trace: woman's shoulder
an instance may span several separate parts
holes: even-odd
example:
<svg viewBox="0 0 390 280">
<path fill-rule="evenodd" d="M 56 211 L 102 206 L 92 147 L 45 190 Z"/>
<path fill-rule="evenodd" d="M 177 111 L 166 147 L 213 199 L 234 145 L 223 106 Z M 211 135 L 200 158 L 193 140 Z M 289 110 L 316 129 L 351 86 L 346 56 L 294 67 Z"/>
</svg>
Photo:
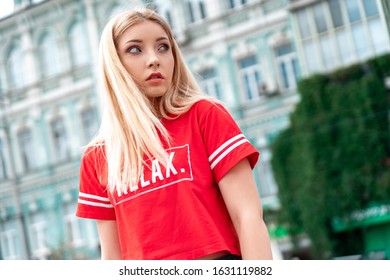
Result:
<svg viewBox="0 0 390 280">
<path fill-rule="evenodd" d="M 83 154 L 83 159 L 94 159 L 102 157 L 105 157 L 105 146 L 103 142 L 94 142 L 96 143 L 91 143 L 87 145 L 84 149 Z"/>
</svg>

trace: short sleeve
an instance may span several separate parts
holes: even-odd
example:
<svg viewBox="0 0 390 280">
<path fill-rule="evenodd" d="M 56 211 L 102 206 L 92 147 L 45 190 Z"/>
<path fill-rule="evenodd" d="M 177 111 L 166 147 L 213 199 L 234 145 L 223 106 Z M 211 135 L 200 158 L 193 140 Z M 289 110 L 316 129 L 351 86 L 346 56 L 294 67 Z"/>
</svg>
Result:
<svg viewBox="0 0 390 280">
<path fill-rule="evenodd" d="M 115 220 L 115 211 L 111 203 L 106 189 L 102 182 L 102 170 L 104 170 L 104 157 L 98 155 L 98 151 L 102 149 L 96 147 L 86 149 L 82 158 L 80 168 L 80 172 L 79 195 L 76 216 L 83 218 L 97 219 L 102 220 Z"/>
<path fill-rule="evenodd" d="M 217 182 L 219 182 L 228 171 L 241 160 L 248 157 L 252 170 L 258 161 L 259 153 L 256 149 L 248 140 L 240 129 L 235 121 L 228 111 L 221 105 L 208 102 L 202 102 L 203 104 L 201 109 L 200 124 L 199 124 L 208 155 L 208 159 L 210 167 Z"/>
</svg>

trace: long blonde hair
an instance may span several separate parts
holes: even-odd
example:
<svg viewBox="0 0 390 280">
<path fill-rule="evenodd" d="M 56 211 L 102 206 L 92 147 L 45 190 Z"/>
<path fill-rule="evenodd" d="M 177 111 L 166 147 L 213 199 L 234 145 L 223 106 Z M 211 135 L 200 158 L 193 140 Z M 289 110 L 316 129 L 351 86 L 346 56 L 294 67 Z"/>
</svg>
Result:
<svg viewBox="0 0 390 280">
<path fill-rule="evenodd" d="M 137 184 L 143 172 L 144 156 L 153 157 L 163 164 L 167 164 L 168 158 L 163 143 L 170 144 L 170 136 L 161 122 L 160 117 L 168 118 L 169 114 L 178 115 L 187 111 L 196 102 L 202 99 L 209 98 L 201 92 L 194 78 L 185 63 L 171 30 L 165 20 L 152 10 L 146 9 L 139 9 L 120 14 L 108 22 L 102 33 L 99 49 L 99 76 L 101 101 L 104 107 L 101 126 L 96 137 L 88 146 L 99 146 L 105 149 L 108 171 L 107 184 L 108 190 L 112 192 L 116 191 L 119 195 L 126 193 L 130 186 Z M 117 43 L 120 37 L 129 27 L 146 20 L 154 22 L 160 25 L 166 33 L 170 42 L 175 64 L 174 69 L 171 88 L 158 101 L 158 105 L 154 104 L 143 94 L 122 64 L 117 52 Z"/>
</svg>

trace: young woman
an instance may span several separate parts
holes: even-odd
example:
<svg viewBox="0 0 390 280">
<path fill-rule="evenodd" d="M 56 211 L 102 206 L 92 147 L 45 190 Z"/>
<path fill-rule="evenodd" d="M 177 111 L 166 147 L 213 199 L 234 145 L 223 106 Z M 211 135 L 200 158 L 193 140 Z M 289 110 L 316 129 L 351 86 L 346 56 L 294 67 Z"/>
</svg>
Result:
<svg viewBox="0 0 390 280">
<path fill-rule="evenodd" d="M 120 14 L 109 22 L 103 31 L 99 50 L 100 78 L 104 108 L 102 123 L 98 135 L 87 147 L 82 158 L 80 173 L 80 188 L 77 217 L 96 219 L 101 247 L 101 259 L 272 259 L 268 232 L 262 217 L 262 208 L 252 173 L 252 169 L 257 161 L 259 153 L 247 140 L 235 122 L 221 103 L 201 93 L 186 65 L 167 23 L 153 11 L 145 9 Z"/>
</svg>

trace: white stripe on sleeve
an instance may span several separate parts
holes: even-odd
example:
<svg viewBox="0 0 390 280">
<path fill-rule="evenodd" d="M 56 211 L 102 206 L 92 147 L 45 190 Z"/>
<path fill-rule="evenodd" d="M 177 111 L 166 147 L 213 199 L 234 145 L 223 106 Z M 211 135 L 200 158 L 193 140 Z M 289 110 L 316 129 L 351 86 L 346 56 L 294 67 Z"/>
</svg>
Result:
<svg viewBox="0 0 390 280">
<path fill-rule="evenodd" d="M 213 152 L 209 158 L 209 162 L 211 162 L 217 154 L 218 154 L 229 145 L 233 142 L 239 139 L 240 138 L 244 138 L 246 137 L 242 134 L 238 134 L 240 135 L 237 135 L 228 140 L 223 144 L 216 150 Z"/>
<path fill-rule="evenodd" d="M 113 205 L 109 203 L 101 203 L 90 201 L 85 200 L 81 199 L 78 199 L 78 203 L 86 205 L 94 206 L 98 207 L 107 208 L 113 208 Z"/>
<path fill-rule="evenodd" d="M 109 199 L 106 197 L 99 196 L 95 195 L 87 194 L 88 193 L 79 192 L 79 197 L 88 198 L 97 200 L 102 201 L 109 202 Z"/>
<path fill-rule="evenodd" d="M 224 153 L 219 154 L 217 158 L 215 160 L 214 157 L 215 157 L 217 153 L 214 152 L 209 158 L 210 166 L 211 169 L 213 170 L 216 165 L 222 160 L 232 151 L 241 145 L 249 141 L 241 134 L 242 135 L 237 135 L 245 138 L 232 144 L 234 141 L 242 137 L 233 137 L 236 138 L 232 141 L 233 138 L 224 143 L 219 149 L 218 147 L 217 151 L 219 152 L 226 148 L 223 152 Z M 222 147 L 223 145 L 223 148 L 221 148 Z"/>
</svg>

